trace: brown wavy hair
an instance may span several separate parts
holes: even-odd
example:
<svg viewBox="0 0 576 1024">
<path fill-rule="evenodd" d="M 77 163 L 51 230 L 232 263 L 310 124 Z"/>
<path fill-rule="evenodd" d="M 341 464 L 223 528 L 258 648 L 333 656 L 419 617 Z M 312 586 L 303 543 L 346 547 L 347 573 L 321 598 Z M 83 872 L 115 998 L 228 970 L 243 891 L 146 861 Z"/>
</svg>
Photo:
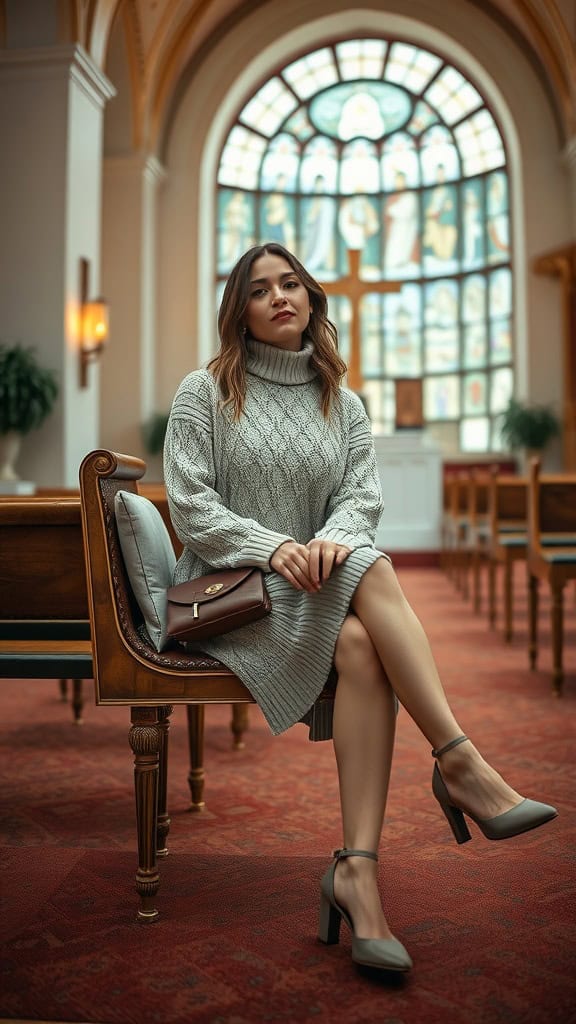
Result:
<svg viewBox="0 0 576 1024">
<path fill-rule="evenodd" d="M 320 400 L 323 416 L 328 417 L 333 400 L 337 397 L 342 379 L 347 368 L 338 351 L 337 331 L 335 325 L 328 319 L 326 295 L 319 283 L 313 278 L 295 256 L 279 243 L 273 242 L 251 247 L 238 261 L 228 277 L 218 315 L 218 328 L 220 339 L 220 350 L 207 366 L 217 381 L 222 395 L 222 406 L 232 405 L 234 419 L 239 419 L 243 412 L 246 389 L 246 362 L 247 356 L 244 317 L 249 298 L 253 262 L 268 253 L 284 258 L 307 290 L 313 314 L 302 338 L 312 340 L 314 348 L 310 362 L 317 371 L 320 385 Z"/>
</svg>

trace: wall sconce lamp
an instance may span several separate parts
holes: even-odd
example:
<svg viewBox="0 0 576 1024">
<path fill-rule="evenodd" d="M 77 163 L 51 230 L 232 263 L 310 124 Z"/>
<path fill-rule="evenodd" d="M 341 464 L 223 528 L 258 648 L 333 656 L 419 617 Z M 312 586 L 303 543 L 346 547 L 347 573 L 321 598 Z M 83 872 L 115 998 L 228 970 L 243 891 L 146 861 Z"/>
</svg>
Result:
<svg viewBox="0 0 576 1024">
<path fill-rule="evenodd" d="M 80 345 L 80 387 L 85 388 L 88 384 L 88 365 L 98 359 L 108 339 L 109 333 L 109 311 L 107 302 L 101 297 L 89 301 L 89 261 L 84 258 L 80 258 L 80 308 L 79 323 Z"/>
</svg>

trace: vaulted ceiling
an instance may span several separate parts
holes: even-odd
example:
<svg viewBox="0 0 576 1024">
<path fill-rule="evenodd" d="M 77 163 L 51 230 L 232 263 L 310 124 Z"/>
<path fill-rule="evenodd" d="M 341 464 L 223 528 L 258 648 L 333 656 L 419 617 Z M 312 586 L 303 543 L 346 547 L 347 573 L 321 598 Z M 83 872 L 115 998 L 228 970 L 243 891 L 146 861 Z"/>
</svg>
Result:
<svg viewBox="0 0 576 1024">
<path fill-rule="evenodd" d="M 106 66 L 107 50 L 115 19 L 121 18 L 126 36 L 137 115 L 140 120 L 138 132 L 141 141 L 153 144 L 167 115 L 180 79 L 186 68 L 211 37 L 224 31 L 227 23 L 242 16 L 243 11 L 254 11 L 255 0 L 45 0 L 46 8 L 53 7 L 60 42 L 80 42 L 103 70 Z M 556 111 L 561 145 L 569 143 L 576 134 L 576 0 L 462 0 L 462 4 L 476 5 L 508 31 L 513 41 L 524 49 L 543 79 Z M 24 15 L 27 0 L 0 0 L 0 33 L 6 37 L 9 33 L 11 19 Z"/>
</svg>

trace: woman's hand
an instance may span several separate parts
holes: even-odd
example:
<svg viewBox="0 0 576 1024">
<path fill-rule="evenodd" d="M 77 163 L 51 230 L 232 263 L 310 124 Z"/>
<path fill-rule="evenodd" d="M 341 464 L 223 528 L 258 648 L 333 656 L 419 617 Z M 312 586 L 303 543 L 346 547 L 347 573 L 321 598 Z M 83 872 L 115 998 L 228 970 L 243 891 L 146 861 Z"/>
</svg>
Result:
<svg viewBox="0 0 576 1024">
<path fill-rule="evenodd" d="M 311 553 L 307 547 L 294 541 L 286 541 L 277 548 L 270 560 L 270 567 L 282 576 L 297 590 L 302 590 L 312 593 L 320 588 L 311 581 L 310 569 Z"/>
<path fill-rule="evenodd" d="M 310 579 L 317 590 L 329 578 L 334 567 L 341 565 L 351 552 L 351 548 L 324 539 L 314 538 L 307 543 L 306 547 L 310 552 L 309 571 Z"/>
</svg>

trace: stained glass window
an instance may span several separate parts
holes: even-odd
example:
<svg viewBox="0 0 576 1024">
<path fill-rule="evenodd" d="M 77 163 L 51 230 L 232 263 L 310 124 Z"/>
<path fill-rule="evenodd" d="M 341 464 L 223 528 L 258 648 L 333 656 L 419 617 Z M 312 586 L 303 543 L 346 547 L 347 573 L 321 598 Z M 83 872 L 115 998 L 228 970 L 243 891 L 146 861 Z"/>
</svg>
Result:
<svg viewBox="0 0 576 1024">
<path fill-rule="evenodd" d="M 220 157 L 217 191 L 217 295 L 229 270 L 244 250 L 253 244 L 277 239 L 296 253 L 316 279 L 330 285 L 329 312 L 338 327 L 342 356 L 349 360 L 352 345 L 359 342 L 362 388 L 376 433 L 394 430 L 394 380 L 399 377 L 423 377 L 425 426 L 448 453 L 458 450 L 478 452 L 499 448 L 498 419 L 513 391 L 513 302 L 510 245 L 509 182 L 502 134 L 477 85 L 440 55 L 408 42 L 383 37 L 342 40 L 304 54 L 276 73 L 249 97 L 228 135 Z M 370 285 L 359 302 L 360 338 L 352 338 L 352 297 L 337 292 L 337 281 L 348 273 L 348 250 L 360 250 L 360 277 Z"/>
</svg>

